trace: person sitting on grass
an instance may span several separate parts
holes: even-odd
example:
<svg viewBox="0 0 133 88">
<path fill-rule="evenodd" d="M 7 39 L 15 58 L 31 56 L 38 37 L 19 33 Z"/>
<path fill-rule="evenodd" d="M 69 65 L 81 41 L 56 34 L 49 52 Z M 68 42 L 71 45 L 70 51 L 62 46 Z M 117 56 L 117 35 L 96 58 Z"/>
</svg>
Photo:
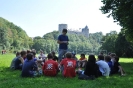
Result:
<svg viewBox="0 0 133 88">
<path fill-rule="evenodd" d="M 53 60 L 58 62 L 58 57 L 56 56 L 54 51 L 51 52 L 51 53 L 53 56 Z"/>
<path fill-rule="evenodd" d="M 31 52 L 33 55 L 33 61 L 35 61 L 37 65 L 39 73 L 41 76 L 43 74 L 42 69 L 42 65 L 43 63 L 44 65 L 43 60 L 37 58 L 36 56 L 36 52 L 32 51 Z"/>
<path fill-rule="evenodd" d="M 114 64 L 112 72 L 112 74 L 115 74 L 120 73 L 121 76 L 125 76 L 125 72 L 119 62 L 119 58 L 120 57 L 116 56 L 114 58 Z"/>
<path fill-rule="evenodd" d="M 111 58 L 110 56 L 105 56 L 105 62 L 107 62 L 110 68 L 110 75 L 112 73 L 112 69 L 113 67 L 112 63 Z"/>
<path fill-rule="evenodd" d="M 18 53 L 17 51 L 16 56 L 12 61 L 10 67 L 11 69 L 15 69 L 15 61 L 16 59 L 21 57 L 21 55 L 19 51 Z"/>
<path fill-rule="evenodd" d="M 40 51 L 40 55 L 39 53 L 38 58 L 43 60 L 44 63 L 46 59 L 47 58 L 43 51 L 41 49 Z"/>
<path fill-rule="evenodd" d="M 93 77 L 95 78 L 96 77 L 97 78 L 98 77 L 99 69 L 98 65 L 96 63 L 96 59 L 94 55 L 89 55 L 88 60 L 85 67 L 84 71 L 80 69 L 79 68 L 77 72 L 79 76 L 79 77 L 83 77 L 80 79 L 85 79 Z"/>
<path fill-rule="evenodd" d="M 112 63 L 113 67 L 114 66 L 115 58 L 113 58 L 117 55 L 115 53 L 111 53 L 110 55 Z"/>
<path fill-rule="evenodd" d="M 85 58 L 85 54 L 81 54 L 80 57 L 81 57 L 78 61 L 78 67 L 80 68 L 84 68 L 87 62 L 87 59 Z"/>
<path fill-rule="evenodd" d="M 22 70 L 22 66 L 24 62 L 24 58 L 26 58 L 27 52 L 25 51 L 21 51 L 21 57 L 19 57 L 16 59 L 15 60 L 15 65 L 14 63 L 15 69 L 16 70 Z"/>
<path fill-rule="evenodd" d="M 37 72 L 38 70 L 37 65 L 33 59 L 34 58 L 32 53 L 28 53 L 30 54 L 27 54 L 27 58 L 24 63 L 22 69 L 21 76 L 24 77 L 33 77 L 37 76 Z"/>
<path fill-rule="evenodd" d="M 99 76 L 109 76 L 110 72 L 110 69 L 108 64 L 106 64 L 108 63 L 104 61 L 104 56 L 102 55 L 98 55 L 98 61 L 96 63 L 99 67 L 100 73 L 99 71 Z"/>
<path fill-rule="evenodd" d="M 78 68 L 78 58 L 77 58 L 75 53 L 73 51 L 72 54 L 72 59 L 76 60 L 76 68 Z"/>
<path fill-rule="evenodd" d="M 48 59 L 45 63 L 42 68 L 43 70 L 44 75 L 47 76 L 56 76 L 57 75 L 59 71 L 58 64 L 57 62 L 53 60 L 53 56 L 50 52 L 50 54 L 48 54 L 47 58 L 48 56 Z"/>
<path fill-rule="evenodd" d="M 68 51 L 65 55 L 66 58 L 64 60 L 63 58 L 60 64 L 61 66 L 61 72 L 64 77 L 75 77 L 76 75 L 75 68 L 76 70 L 76 60 L 72 59 L 72 54 L 69 52 Z"/>
</svg>

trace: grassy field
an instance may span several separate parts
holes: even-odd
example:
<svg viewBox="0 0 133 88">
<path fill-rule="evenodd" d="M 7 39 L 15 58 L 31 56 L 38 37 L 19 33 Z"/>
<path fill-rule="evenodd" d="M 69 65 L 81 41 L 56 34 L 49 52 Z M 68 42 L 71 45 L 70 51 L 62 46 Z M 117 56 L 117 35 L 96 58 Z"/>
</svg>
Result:
<svg viewBox="0 0 133 88">
<path fill-rule="evenodd" d="M 35 78 L 21 78 L 20 75 L 21 71 L 14 71 L 10 70 L 9 65 L 10 67 L 11 60 L 16 56 L 12 54 L 7 54 L 5 55 L 0 55 L 0 88 L 133 88 L 133 58 L 122 58 L 121 57 L 120 62 L 122 66 L 125 70 L 127 75 L 124 77 L 122 77 L 118 75 L 114 75 L 107 78 L 103 77 L 100 77 L 94 80 L 79 80 L 78 77 L 72 78 L 63 78 L 59 73 L 57 77 L 49 77 L 43 76 Z"/>
</svg>

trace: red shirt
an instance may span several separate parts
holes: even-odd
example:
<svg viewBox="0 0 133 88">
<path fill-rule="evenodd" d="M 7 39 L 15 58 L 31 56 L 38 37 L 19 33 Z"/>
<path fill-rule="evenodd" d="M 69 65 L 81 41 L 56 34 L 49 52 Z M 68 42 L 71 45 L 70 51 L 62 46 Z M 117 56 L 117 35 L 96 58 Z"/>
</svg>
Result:
<svg viewBox="0 0 133 88">
<path fill-rule="evenodd" d="M 42 70 L 43 68 L 44 75 L 49 76 L 56 76 L 58 69 L 58 63 L 55 61 L 51 59 L 47 61 L 44 63 Z"/>
<path fill-rule="evenodd" d="M 61 66 L 62 64 L 64 68 L 63 73 L 64 77 L 75 77 L 76 75 L 75 69 L 76 67 L 76 60 L 67 58 L 63 59 L 61 62 Z"/>
</svg>

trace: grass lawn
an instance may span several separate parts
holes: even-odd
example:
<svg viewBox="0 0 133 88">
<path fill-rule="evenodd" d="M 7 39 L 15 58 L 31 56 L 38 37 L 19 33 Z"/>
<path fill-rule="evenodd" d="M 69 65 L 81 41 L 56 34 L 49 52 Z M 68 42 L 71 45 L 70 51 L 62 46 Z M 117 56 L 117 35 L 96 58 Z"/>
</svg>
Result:
<svg viewBox="0 0 133 88">
<path fill-rule="evenodd" d="M 5 55 L 0 55 L 0 88 L 133 88 L 133 58 L 122 58 L 121 57 L 120 62 L 122 66 L 125 70 L 127 75 L 124 77 L 122 77 L 118 75 L 114 75 L 107 78 L 103 77 L 100 77 L 94 80 L 79 80 L 78 77 L 72 78 L 63 78 L 59 73 L 57 77 L 49 77 L 43 76 L 35 78 L 21 78 L 20 75 L 21 71 L 14 71 L 10 70 L 9 65 L 10 67 L 11 60 L 16 56 L 12 54 L 7 54 Z"/>
</svg>

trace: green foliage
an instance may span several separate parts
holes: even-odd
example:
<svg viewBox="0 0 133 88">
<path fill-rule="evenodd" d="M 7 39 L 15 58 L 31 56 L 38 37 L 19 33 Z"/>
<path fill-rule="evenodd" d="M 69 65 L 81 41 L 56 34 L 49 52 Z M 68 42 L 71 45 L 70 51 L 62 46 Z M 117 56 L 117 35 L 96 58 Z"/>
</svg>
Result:
<svg viewBox="0 0 133 88">
<path fill-rule="evenodd" d="M 22 48 L 26 48 L 27 49 L 31 47 L 32 43 L 32 39 L 28 37 L 28 36 L 24 30 L 17 26 L 13 24 L 13 23 L 6 20 L 0 17 L 0 41 L 1 39 L 0 43 L 1 45 L 5 45 L 5 46 L 7 50 L 11 50 L 11 46 L 12 47 L 15 47 L 13 48 L 12 49 L 21 50 Z"/>
<path fill-rule="evenodd" d="M 115 22 L 119 22 L 120 25 L 124 28 L 126 37 L 130 42 L 133 42 L 133 34 L 132 36 L 133 32 L 133 24 L 132 26 L 133 20 L 133 1 L 131 0 L 102 0 L 103 6 L 102 5 L 101 10 L 103 14 L 107 14 L 107 13 L 109 14 L 108 17 L 112 16 Z"/>
<path fill-rule="evenodd" d="M 104 36 L 102 40 L 102 44 L 101 49 L 104 50 L 108 50 L 106 51 L 110 52 L 117 53 L 115 54 L 121 57 L 133 57 L 132 52 L 133 54 L 133 47 L 131 43 L 127 41 L 126 37 L 125 39 L 125 34 L 122 32 L 121 31 L 118 35 L 114 30 L 113 32 L 107 33 L 106 36 Z"/>
<path fill-rule="evenodd" d="M 82 35 L 72 34 L 67 33 L 69 34 L 67 34 L 69 38 L 69 43 L 68 47 L 69 51 L 75 51 L 77 53 L 84 53 L 85 50 L 86 52 L 86 50 L 90 52 L 92 52 L 92 50 L 98 50 L 98 49 L 100 46 L 99 42 L 102 38 L 103 36 L 102 32 L 98 32 L 96 33 L 90 34 L 89 38 L 86 37 Z M 48 52 L 55 50 L 53 51 L 58 51 L 58 46 L 57 41 L 59 34 L 59 32 L 58 31 L 54 31 L 49 33 L 48 33 L 43 36 L 42 38 L 37 36 L 38 37 L 35 37 L 33 41 L 34 43 L 32 47 L 33 48 L 37 50 L 38 52 L 40 49 L 46 51 L 44 52 L 50 53 Z M 78 52 L 81 51 L 83 52 Z"/>
<path fill-rule="evenodd" d="M 106 36 L 104 36 L 102 40 L 102 44 L 101 49 L 103 50 L 107 50 L 109 52 L 115 52 L 115 44 L 117 37 L 117 32 L 111 31 L 111 32 L 106 34 Z"/>
</svg>

